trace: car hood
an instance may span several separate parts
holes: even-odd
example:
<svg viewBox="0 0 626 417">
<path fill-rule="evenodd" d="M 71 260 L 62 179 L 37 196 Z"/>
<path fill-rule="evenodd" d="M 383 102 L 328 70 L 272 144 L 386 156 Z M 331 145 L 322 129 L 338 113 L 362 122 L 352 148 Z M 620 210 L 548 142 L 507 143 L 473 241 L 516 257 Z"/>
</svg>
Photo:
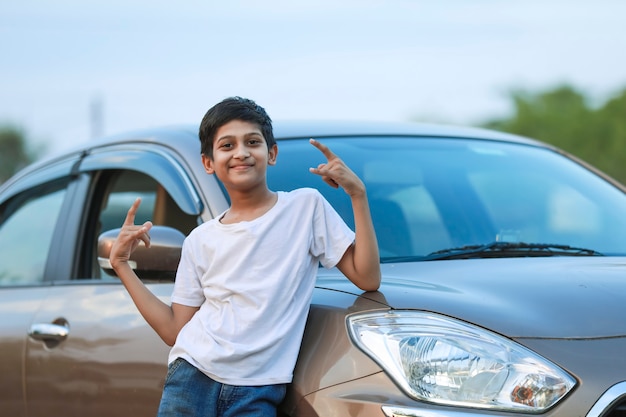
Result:
<svg viewBox="0 0 626 417">
<path fill-rule="evenodd" d="M 383 282 L 379 291 L 374 293 L 363 293 L 362 297 L 370 298 L 396 309 L 420 309 L 449 315 L 487 328 L 513 338 L 525 337 L 546 338 L 593 338 L 626 336 L 626 257 L 552 257 L 547 258 L 521 258 L 454 260 L 387 264 L 382 264 Z M 346 290 L 351 287 L 335 275 L 331 285 Z M 325 286 L 322 279 L 319 286 Z"/>
</svg>

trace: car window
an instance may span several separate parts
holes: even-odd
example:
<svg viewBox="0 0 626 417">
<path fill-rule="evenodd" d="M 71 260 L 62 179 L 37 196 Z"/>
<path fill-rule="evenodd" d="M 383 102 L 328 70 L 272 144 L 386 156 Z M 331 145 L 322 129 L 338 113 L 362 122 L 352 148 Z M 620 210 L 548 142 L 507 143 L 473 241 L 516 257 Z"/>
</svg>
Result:
<svg viewBox="0 0 626 417">
<path fill-rule="evenodd" d="M 135 222 L 139 224 L 152 219 L 156 198 L 158 184 L 154 180 L 147 176 L 131 171 L 124 171 L 116 173 L 111 179 L 109 192 L 105 196 L 102 208 L 98 217 L 99 226 L 102 232 L 121 227 L 129 208 L 136 198 L 141 198 L 142 202 L 136 216 Z"/>
<path fill-rule="evenodd" d="M 532 242 L 536 241 L 570 243 L 573 238 L 578 240 L 586 235 L 600 235 L 605 232 L 600 210 L 596 203 L 570 185 L 535 172 L 518 172 L 513 175 L 503 175 L 499 177 L 492 174 L 477 173 L 471 178 L 473 184 L 498 228 L 498 240 L 509 240 Z M 539 188 L 538 183 L 542 184 Z"/>
<path fill-rule="evenodd" d="M 199 195 L 189 179 L 189 174 L 181 164 L 168 153 L 162 152 L 156 148 L 139 150 L 121 147 L 114 149 L 96 150 L 81 160 L 79 171 L 96 173 L 106 170 L 118 169 L 124 171 L 140 172 L 153 178 L 157 178 L 159 183 L 166 189 L 185 213 L 198 215 L 202 210 L 202 202 Z"/>
<path fill-rule="evenodd" d="M 0 209 L 0 261 L 0 286 L 28 285 L 42 283 L 49 252 L 52 244 L 52 240 L 66 192 L 65 182 L 58 182 L 27 191 L 14 197 L 3 205 Z"/>
<path fill-rule="evenodd" d="M 443 247 L 449 247 L 453 241 L 443 221 L 442 215 L 436 205 L 433 197 L 426 187 L 419 185 L 405 187 L 389 195 L 387 200 L 398 207 L 398 213 L 390 213 L 383 199 L 372 199 L 372 216 L 376 231 L 380 234 L 379 238 L 381 250 L 381 256 L 409 256 L 415 253 L 429 253 Z M 397 242 L 399 237 L 403 242 L 403 249 L 398 248 L 390 250 Z M 428 239 L 423 239 L 424 235 L 428 235 Z"/>
<path fill-rule="evenodd" d="M 198 217 L 184 213 L 163 186 L 155 179 L 150 176 L 137 171 L 125 170 L 104 171 L 94 177 L 98 183 L 94 195 L 94 209 L 88 221 L 87 234 L 91 236 L 90 253 L 84 257 L 90 261 L 83 267 L 90 272 L 92 277 L 111 278 L 99 266 L 97 260 L 97 238 L 101 233 L 121 227 L 131 205 L 137 198 L 141 198 L 141 204 L 135 218 L 135 223 L 140 224 L 149 220 L 155 225 L 169 226 L 178 230 L 187 235 L 198 223 Z"/>
<path fill-rule="evenodd" d="M 606 255 L 626 254 L 626 199 L 623 192 L 577 163 L 551 150 L 523 144 L 449 138 L 365 137 L 346 138 L 320 138 L 355 171 L 366 184 L 372 216 L 382 257 L 421 257 L 437 251 L 471 245 L 483 245 L 501 241 L 566 245 L 595 250 Z M 280 142 L 279 164 L 268 169 L 268 179 L 271 189 L 290 190 L 300 187 L 313 187 L 320 190 L 351 228 L 355 226 L 349 199 L 344 192 L 327 186 L 320 178 L 309 173 L 308 168 L 325 162 L 324 157 L 305 140 L 292 139 Z"/>
</svg>

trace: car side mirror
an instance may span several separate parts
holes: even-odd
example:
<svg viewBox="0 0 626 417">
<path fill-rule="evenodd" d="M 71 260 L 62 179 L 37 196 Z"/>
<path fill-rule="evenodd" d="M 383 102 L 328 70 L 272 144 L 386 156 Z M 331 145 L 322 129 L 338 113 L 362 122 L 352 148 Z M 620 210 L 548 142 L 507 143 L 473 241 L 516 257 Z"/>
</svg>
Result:
<svg viewBox="0 0 626 417">
<path fill-rule="evenodd" d="M 150 247 L 146 248 L 142 241 L 131 255 L 129 263 L 140 279 L 155 280 L 174 280 L 181 254 L 182 245 L 186 235 L 174 228 L 163 226 L 153 226 L 150 231 Z M 112 246 L 121 229 L 117 228 L 103 233 L 99 236 L 97 252 L 99 265 L 108 275 L 117 276 L 112 268 L 109 258 Z"/>
</svg>

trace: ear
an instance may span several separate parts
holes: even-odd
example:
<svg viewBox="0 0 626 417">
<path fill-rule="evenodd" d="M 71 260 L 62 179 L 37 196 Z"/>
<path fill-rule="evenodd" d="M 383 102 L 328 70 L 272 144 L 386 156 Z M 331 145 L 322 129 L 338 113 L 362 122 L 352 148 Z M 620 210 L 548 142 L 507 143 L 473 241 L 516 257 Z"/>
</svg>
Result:
<svg viewBox="0 0 626 417">
<path fill-rule="evenodd" d="M 278 147 L 275 143 L 270 149 L 269 151 L 268 160 L 268 165 L 275 165 L 278 153 Z"/>
<path fill-rule="evenodd" d="M 210 175 L 215 173 L 215 170 L 213 166 L 213 162 L 211 158 L 210 158 L 204 154 L 201 155 L 202 159 L 202 163 L 204 167 L 206 172 Z"/>
</svg>

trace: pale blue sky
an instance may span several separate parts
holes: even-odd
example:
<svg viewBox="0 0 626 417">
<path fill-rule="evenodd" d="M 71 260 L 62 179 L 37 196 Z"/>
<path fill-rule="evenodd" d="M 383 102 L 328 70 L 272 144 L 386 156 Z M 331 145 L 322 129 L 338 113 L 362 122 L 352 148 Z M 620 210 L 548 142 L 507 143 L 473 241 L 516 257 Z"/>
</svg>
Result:
<svg viewBox="0 0 626 417">
<path fill-rule="evenodd" d="M 209 107 L 230 94 L 250 97 L 266 108 L 273 119 L 311 119 L 406 120 L 417 118 L 469 125 L 509 111 L 506 93 L 513 88 L 543 89 L 568 82 L 599 100 L 626 87 L 626 32 L 622 22 L 626 13 L 625 0 L 528 0 L 524 1 L 482 0 L 415 0 L 207 1 L 75 1 L 22 1 L 0 0 L 0 123 L 17 123 L 34 139 L 48 142 L 52 152 L 91 139 L 90 107 L 98 99 L 102 105 L 103 133 L 110 134 L 139 128 L 182 123 L 197 123 Z"/>
</svg>

